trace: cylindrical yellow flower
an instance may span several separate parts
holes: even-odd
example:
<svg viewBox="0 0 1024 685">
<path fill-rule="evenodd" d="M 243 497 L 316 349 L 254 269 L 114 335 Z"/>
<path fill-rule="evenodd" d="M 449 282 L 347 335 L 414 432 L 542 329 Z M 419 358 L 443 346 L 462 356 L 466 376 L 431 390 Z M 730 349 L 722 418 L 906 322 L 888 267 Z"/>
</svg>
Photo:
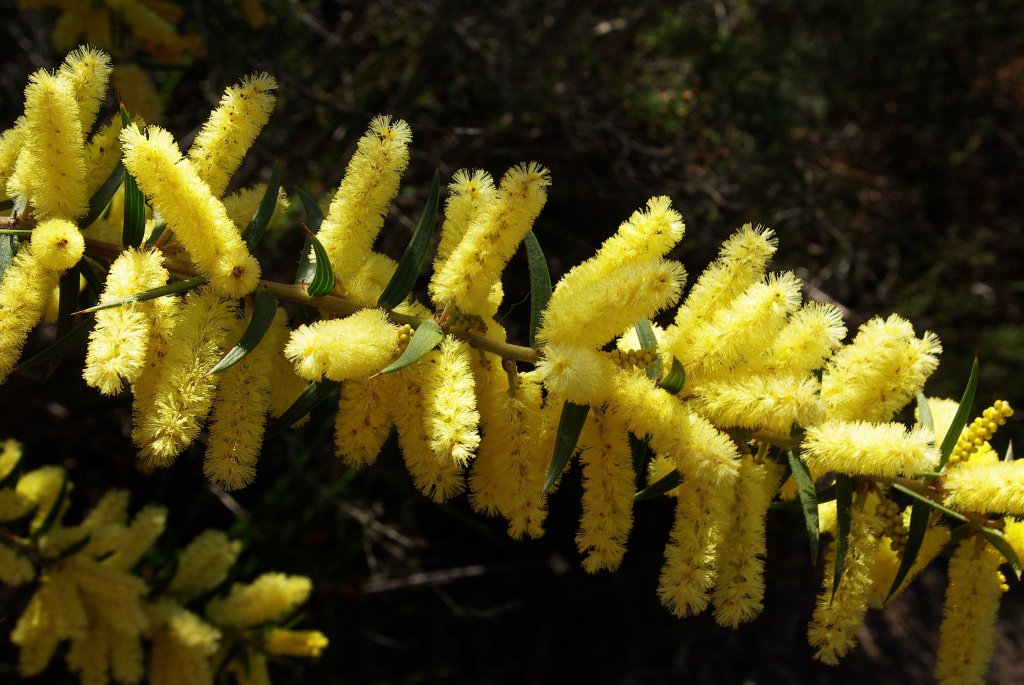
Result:
<svg viewBox="0 0 1024 685">
<path fill-rule="evenodd" d="M 41 673 L 46 667 L 59 643 L 73 637 L 85 637 L 89 621 L 78 591 L 74 576 L 74 569 L 67 568 L 48 574 L 30 600 L 10 635 L 11 642 L 19 647 L 18 671 L 22 677 L 29 677 Z"/>
<path fill-rule="evenodd" d="M 218 627 L 244 628 L 256 626 L 279 617 L 293 610 L 307 600 L 312 588 L 312 584 L 309 578 L 302 576 L 290 576 L 280 573 L 265 573 L 249 584 L 234 583 L 228 595 L 210 600 L 205 609 L 206 618 Z"/>
<path fill-rule="evenodd" d="M 786 435 L 794 423 L 806 427 L 820 423 L 825 417 L 825 408 L 818 395 L 821 386 L 813 376 L 799 376 L 787 374 L 762 373 L 741 376 L 703 383 L 696 388 L 695 409 L 719 426 L 737 426 L 757 430 L 764 430 Z"/>
<path fill-rule="evenodd" d="M 990 512 L 994 513 L 1020 515 L 1024 514 L 1024 460 L 1004 461 L 988 464 L 965 464 L 949 470 L 943 478 L 944 502 L 949 507 L 963 511 L 983 513 Z"/>
<path fill-rule="evenodd" d="M 793 315 L 772 343 L 770 352 L 763 358 L 754 360 L 754 368 L 789 374 L 802 374 L 822 368 L 829 357 L 839 348 L 847 330 L 840 310 L 831 304 L 808 302 Z"/>
<path fill-rule="evenodd" d="M 940 455 L 933 444 L 935 435 L 927 428 L 918 424 L 908 431 L 901 423 L 876 424 L 858 421 L 831 420 L 823 424 L 809 428 L 802 444 L 802 457 L 814 473 L 835 471 L 849 474 L 888 477 L 919 474 L 937 467 Z"/>
<path fill-rule="evenodd" d="M 195 538 L 180 552 L 174 576 L 165 593 L 183 603 L 187 603 L 196 597 L 220 584 L 227 578 L 228 572 L 240 553 L 242 546 L 239 541 L 230 541 L 222 531 L 210 529 L 201 533 Z"/>
<path fill-rule="evenodd" d="M 459 169 L 453 176 L 448 186 L 448 195 L 445 205 L 444 213 L 445 219 L 441 229 L 440 238 L 436 251 L 433 270 L 435 275 L 439 272 L 450 255 L 464 237 L 472 222 L 478 219 L 494 199 L 495 188 L 493 180 L 487 171 Z M 430 287 L 431 296 L 434 297 L 434 284 L 432 279 Z"/>
<path fill-rule="evenodd" d="M 369 376 L 385 367 L 398 348 L 398 327 L 389 321 L 381 309 L 365 309 L 343 319 L 322 320 L 300 327 L 293 332 L 285 350 L 286 357 L 294 363 L 298 375 L 310 381 L 319 380 L 325 376 L 330 379 L 339 381 Z"/>
<path fill-rule="evenodd" d="M 105 566 L 125 572 L 130 571 L 153 545 L 164 531 L 168 512 L 165 507 L 150 504 L 138 512 L 133 519 L 116 551 L 103 562 Z"/>
<path fill-rule="evenodd" d="M 545 386 L 552 395 L 582 405 L 600 405 L 611 390 L 616 369 L 610 360 L 602 353 L 590 348 L 577 345 L 570 342 L 554 342 L 544 346 L 544 354 L 537 366 L 537 372 L 544 380 Z"/>
<path fill-rule="evenodd" d="M 40 222 L 32 232 L 31 240 L 32 250 L 40 266 L 51 271 L 62 272 L 72 267 L 81 257 L 84 252 L 84 237 L 73 222 L 60 218 L 51 218 Z"/>
<path fill-rule="evenodd" d="M 273 628 L 264 635 L 264 648 L 268 654 L 289 656 L 308 657 L 314 657 L 319 656 L 322 650 L 328 646 L 329 642 L 325 635 L 318 631 L 298 631 Z"/>
<path fill-rule="evenodd" d="M 67 55 L 60 69 L 60 75 L 69 81 L 78 107 L 78 113 L 82 132 L 86 134 L 91 130 L 101 105 L 105 99 L 108 81 L 112 67 L 109 55 L 89 45 L 78 48 Z"/>
<path fill-rule="evenodd" d="M 120 133 L 125 167 L 136 179 L 140 188 L 187 251 L 198 268 L 209 276 L 211 288 L 227 297 L 240 297 L 252 291 L 258 285 L 260 266 L 249 252 L 221 202 L 213 195 L 191 164 L 182 160 L 180 152 L 170 133 L 152 125 L 145 135 L 134 124 Z"/>
<path fill-rule="evenodd" d="M 516 489 L 507 472 L 511 453 L 535 436 L 522 434 L 516 429 L 505 430 L 511 425 L 516 424 L 523 418 L 522 408 L 501 398 L 509 399 L 507 373 L 498 363 L 474 361 L 473 369 L 478 400 L 477 407 L 480 414 L 481 442 L 468 479 L 469 487 L 468 498 L 474 511 L 488 516 L 507 515 Z M 536 486 L 539 497 L 542 482 Z M 537 383 L 531 383 L 532 388 L 537 389 Z M 543 430 L 539 424 L 535 428 Z"/>
<path fill-rule="evenodd" d="M 16 493 L 29 502 L 36 510 L 28 529 L 33 532 L 43 524 L 57 500 L 62 486 L 68 477 L 66 471 L 60 466 L 49 465 L 28 472 L 21 476 L 15 488 Z M 64 511 L 70 504 L 70 500 L 66 497 L 63 505 Z M 72 484 L 68 483 L 66 491 L 70 492 Z"/>
<path fill-rule="evenodd" d="M 150 624 L 149 635 L 151 642 L 149 670 L 149 685 L 210 685 L 214 679 L 209 658 L 215 653 L 221 638 L 221 632 L 174 601 L 165 597 L 145 605 Z"/>
<path fill-rule="evenodd" d="M 90 198 L 107 180 L 120 160 L 120 134 L 122 122 L 119 114 L 115 114 L 109 123 L 98 130 L 91 138 L 85 148 L 84 158 L 86 169 L 86 191 Z M 123 198 L 123 185 L 121 188 Z"/>
<path fill-rule="evenodd" d="M 468 464 L 480 442 L 479 429 L 480 415 L 476 407 L 475 383 L 472 368 L 472 351 L 468 344 L 448 335 L 442 342 L 433 362 L 425 366 L 422 379 L 423 399 L 425 409 L 424 424 L 430 440 L 430 445 L 441 462 L 453 461 L 464 467 Z"/>
<path fill-rule="evenodd" d="M 389 375 L 376 378 L 347 380 L 342 386 L 335 424 L 336 455 L 348 465 L 358 468 L 374 463 L 388 436 L 393 423 L 389 413 L 393 383 Z"/>
</svg>

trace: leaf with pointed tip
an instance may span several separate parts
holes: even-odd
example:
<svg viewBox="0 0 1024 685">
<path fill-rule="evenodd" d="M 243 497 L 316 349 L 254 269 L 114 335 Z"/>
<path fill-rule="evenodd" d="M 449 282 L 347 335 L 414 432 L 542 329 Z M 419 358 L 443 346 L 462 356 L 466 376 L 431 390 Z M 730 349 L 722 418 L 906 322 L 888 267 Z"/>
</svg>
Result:
<svg viewBox="0 0 1024 685">
<path fill-rule="evenodd" d="M 639 343 L 644 348 L 653 350 L 657 350 L 658 342 L 650 321 L 645 318 L 641 318 L 636 322 L 635 327 Z M 662 367 L 661 356 L 657 357 L 654 365 L 645 367 L 646 373 L 649 379 L 654 380 L 661 376 Z"/>
<path fill-rule="evenodd" d="M 146 242 L 147 246 L 155 246 L 162 236 L 162 235 L 166 228 L 166 224 L 163 222 L 155 224 L 153 232 L 150 235 Z"/>
<path fill-rule="evenodd" d="M 440 172 L 436 169 L 426 204 L 418 225 L 388 284 L 378 299 L 378 306 L 391 309 L 399 305 L 412 291 L 420 272 L 424 258 L 428 249 L 436 220 L 440 190 Z"/>
<path fill-rule="evenodd" d="M 818 557 L 820 536 L 818 512 L 818 500 L 813 479 L 806 464 L 800 459 L 795 450 L 791 449 L 788 452 L 788 459 L 797 488 L 799 498 L 803 511 L 809 542 L 810 556 L 812 565 L 816 565 Z"/>
<path fill-rule="evenodd" d="M 923 426 L 934 432 L 934 425 L 932 416 L 927 399 L 923 393 L 917 393 L 918 423 Z"/>
<path fill-rule="evenodd" d="M 19 241 L 17 235 L 8 234 L 0 235 L 0 281 L 1 283 L 7 269 L 13 261 L 18 249 Z"/>
<path fill-rule="evenodd" d="M 673 356 L 671 369 L 667 375 L 660 382 L 660 387 L 671 394 L 676 395 L 682 390 L 685 384 L 686 378 L 685 370 L 681 363 Z"/>
<path fill-rule="evenodd" d="M 341 381 L 325 380 L 311 382 L 307 387 L 284 413 L 270 424 L 266 430 L 265 435 L 269 437 L 285 430 L 307 414 L 340 387 Z"/>
<path fill-rule="evenodd" d="M 276 314 L 276 299 L 267 290 L 260 290 L 255 294 L 253 309 L 249 324 L 237 344 L 229 350 L 219 362 L 206 374 L 207 376 L 222 372 L 240 361 L 253 350 L 260 342 L 269 328 Z"/>
<path fill-rule="evenodd" d="M 968 383 L 958 409 L 941 445 L 941 456 L 938 471 L 942 471 L 960 436 L 963 429 L 967 424 L 977 388 L 979 372 L 978 358 L 975 357 Z"/>
<path fill-rule="evenodd" d="M 54 344 L 25 361 L 19 364 L 16 368 L 28 368 L 61 356 L 86 343 L 90 333 L 95 325 L 95 317 L 89 317 L 72 328 L 65 336 L 55 341 Z"/>
<path fill-rule="evenodd" d="M 279 163 L 275 162 L 265 193 L 258 208 L 241 235 L 242 240 L 246 242 L 249 252 L 255 255 L 256 248 L 265 231 L 268 226 L 276 207 L 280 185 L 279 180 Z"/>
<path fill-rule="evenodd" d="M 307 294 L 314 298 L 324 296 L 331 292 L 334 286 L 334 278 L 333 269 L 326 251 L 319 239 L 306 228 L 307 236 L 311 242 L 312 248 L 316 257 L 316 261 L 314 274 L 307 287 Z"/>
<path fill-rule="evenodd" d="M 318 233 L 324 217 L 316 201 L 300 188 L 295 187 L 307 214 L 307 220 L 308 230 L 314 235 Z M 295 283 L 307 284 L 311 282 L 316 270 L 316 265 L 309 260 L 312 245 L 310 237 L 306 236 L 300 255 L 300 259 L 295 279 Z"/>
<path fill-rule="evenodd" d="M 835 543 L 836 556 L 831 599 L 833 599 L 840 585 L 847 552 L 852 512 L 853 480 L 850 476 L 841 473 L 836 475 L 835 481 L 837 498 L 836 538 Z"/>
<path fill-rule="evenodd" d="M 53 504 L 42 523 L 29 537 L 30 542 L 35 543 L 52 528 L 60 516 L 67 495 L 68 487 L 68 480 L 65 474 L 61 487 Z"/>
<path fill-rule="evenodd" d="M 576 447 L 590 409 L 590 405 L 579 405 L 565 400 L 561 413 L 554 446 L 552 458 L 542 491 L 546 492 L 558 478 L 568 463 Z"/>
<path fill-rule="evenodd" d="M 189 279 L 162 286 L 146 291 L 84 309 L 76 313 L 83 314 L 91 313 L 105 309 L 112 308 L 135 302 L 141 302 L 187 291 L 198 287 L 206 283 L 208 279 L 204 274 Z"/>
<path fill-rule="evenodd" d="M 646 465 L 648 449 L 648 442 L 646 438 L 638 438 L 631 432 L 627 433 L 631 451 L 636 484 L 638 485 L 640 481 Z"/>
<path fill-rule="evenodd" d="M 1004 456 L 1004 461 L 1013 461 L 1015 457 L 1014 456 L 1012 439 L 1009 443 L 1007 450 Z"/>
<path fill-rule="evenodd" d="M 87 215 L 78 222 L 78 226 L 82 231 L 92 225 L 102 214 L 109 204 L 111 199 L 123 182 L 125 171 L 123 164 L 119 161 L 109 176 L 89 200 L 89 207 Z"/>
<path fill-rule="evenodd" d="M 916 500 L 912 505 L 908 534 L 897 573 L 887 595 L 886 600 L 897 592 L 915 563 L 927 531 L 930 515 L 928 505 Z"/>
<path fill-rule="evenodd" d="M 635 494 L 633 498 L 635 502 L 658 496 L 666 493 L 678 486 L 681 481 L 681 476 L 677 470 L 673 470 L 651 485 Z"/>
<path fill-rule="evenodd" d="M 995 530 L 984 526 L 976 526 L 980 532 L 1006 559 L 1010 564 L 1018 580 L 1020 580 L 1022 575 L 1022 570 L 1021 561 L 1016 552 L 1003 535 Z"/>
<path fill-rule="evenodd" d="M 58 314 L 56 324 L 56 339 L 60 339 L 67 335 L 73 326 L 73 319 L 74 313 L 78 308 L 78 302 L 80 290 L 80 264 L 76 264 L 60 276 L 58 292 Z M 63 357 L 58 355 L 50 361 L 47 373 L 48 378 L 52 375 Z"/>
<path fill-rule="evenodd" d="M 397 360 L 378 373 L 385 374 L 396 372 L 417 362 L 433 349 L 442 341 L 444 334 L 440 325 L 431 320 L 424 320 L 415 330 L 406 348 Z"/>
<path fill-rule="evenodd" d="M 125 172 L 123 176 L 124 188 L 124 208 L 122 238 L 122 245 L 126 247 L 138 247 L 142 245 L 145 235 L 145 201 L 142 193 L 137 186 L 136 180 L 132 174 Z M 127 129 L 131 123 L 127 110 L 122 104 L 120 111 L 123 129 Z"/>
<path fill-rule="evenodd" d="M 543 315 L 551 296 L 552 289 L 550 277 L 545 257 L 539 242 L 531 229 L 524 238 L 528 261 L 531 283 L 531 310 L 530 333 L 529 338 L 531 347 L 537 347 L 536 334 L 540 327 Z"/>
</svg>

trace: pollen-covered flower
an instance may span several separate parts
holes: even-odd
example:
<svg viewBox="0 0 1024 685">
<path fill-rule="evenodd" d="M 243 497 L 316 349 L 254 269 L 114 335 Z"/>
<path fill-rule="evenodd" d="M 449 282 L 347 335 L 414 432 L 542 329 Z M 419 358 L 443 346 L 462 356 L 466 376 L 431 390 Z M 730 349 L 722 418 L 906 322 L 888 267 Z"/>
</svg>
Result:
<svg viewBox="0 0 1024 685">
<path fill-rule="evenodd" d="M 856 475 L 887 477 L 918 474 L 936 468 L 939 461 L 939 452 L 933 445 L 934 436 L 930 430 L 918 424 L 908 431 L 899 423 L 876 424 L 859 421 L 843 421 L 833 420 L 808 429 L 803 445 L 802 457 L 813 471 L 819 473 L 834 471 Z"/>
<path fill-rule="evenodd" d="M 425 407 L 424 425 L 430 440 L 430 445 L 442 462 L 454 461 L 463 467 L 468 464 L 480 442 L 479 429 L 480 415 L 476 407 L 475 381 L 471 368 L 471 350 L 468 344 L 449 336 L 441 344 L 433 363 L 425 367 L 423 377 L 423 399 Z"/>
<path fill-rule="evenodd" d="M 615 369 L 611 361 L 604 355 L 596 350 L 566 342 L 555 342 L 545 346 L 543 356 L 537 366 L 538 373 L 544 380 L 545 386 L 552 394 L 578 404 L 601 404 L 610 390 Z"/>
<path fill-rule="evenodd" d="M 285 350 L 286 357 L 295 364 L 296 373 L 307 380 L 315 381 L 325 377 L 338 381 L 369 376 L 385 367 L 398 347 L 398 327 L 389 321 L 382 309 L 365 309 L 343 319 L 322 320 L 300 327 L 293 332 Z"/>
<path fill-rule="evenodd" d="M 318 631 L 298 631 L 273 628 L 264 635 L 264 648 L 267 654 L 290 656 L 309 657 L 319 656 L 322 650 L 328 646 L 329 642 L 325 635 Z"/>
<path fill-rule="evenodd" d="M 987 464 L 966 464 L 950 470 L 943 477 L 944 503 L 949 507 L 960 510 L 975 512 L 988 512 L 1018 515 L 1024 514 L 1024 460 L 1004 461 Z"/>
<path fill-rule="evenodd" d="M 206 618 L 218 627 L 245 628 L 256 626 L 279 617 L 291 611 L 308 599 L 312 586 L 310 579 L 303 576 L 290 576 L 280 573 L 265 573 L 249 584 L 234 583 L 228 595 L 210 600 L 206 606 L 205 612 Z"/>
<path fill-rule="evenodd" d="M 825 417 L 825 407 L 818 396 L 820 385 L 814 376 L 803 377 L 786 374 L 765 373 L 741 376 L 703 383 L 695 390 L 694 407 L 718 426 L 736 426 L 787 434 L 794 423 L 807 427 L 821 422 Z"/>
<path fill-rule="evenodd" d="M 167 594 L 184 604 L 189 602 L 201 594 L 221 584 L 227 577 L 230 568 L 235 562 L 243 547 L 239 541 L 231 541 L 223 531 L 209 529 L 201 533 L 188 544 L 179 554 L 176 571 L 167 589 Z"/>
<path fill-rule="evenodd" d="M 31 239 L 33 252 L 40 266 L 51 271 L 63 272 L 78 262 L 84 252 L 84 238 L 75 224 L 65 219 L 57 218 L 52 218 L 43 221 L 33 230 Z"/>
</svg>

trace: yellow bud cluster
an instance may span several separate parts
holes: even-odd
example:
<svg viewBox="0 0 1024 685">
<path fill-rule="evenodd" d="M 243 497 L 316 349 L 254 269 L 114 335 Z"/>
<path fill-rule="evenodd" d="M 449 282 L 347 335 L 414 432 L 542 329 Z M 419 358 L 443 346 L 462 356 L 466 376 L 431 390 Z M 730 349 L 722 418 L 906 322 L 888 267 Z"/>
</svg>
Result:
<svg viewBox="0 0 1024 685">
<path fill-rule="evenodd" d="M 468 314 L 457 310 L 442 318 L 441 322 L 444 327 L 463 330 L 480 335 L 486 335 L 488 328 L 483 317 L 477 314 Z"/>
<path fill-rule="evenodd" d="M 969 460 L 994 434 L 1000 425 L 1005 425 L 1007 418 L 1013 416 L 1013 410 L 1009 403 L 1003 400 L 997 400 L 994 405 L 984 410 L 982 416 L 975 418 L 973 422 L 962 430 L 955 447 L 947 462 L 952 465 Z"/>
<path fill-rule="evenodd" d="M 607 357 L 617 366 L 624 369 L 633 368 L 653 368 L 658 359 L 656 348 L 649 348 L 643 347 L 639 349 L 634 349 L 620 350 L 617 348 L 606 353 Z"/>
<path fill-rule="evenodd" d="M 877 505 L 875 513 L 884 523 L 881 535 L 887 536 L 891 541 L 890 545 L 891 551 L 903 553 L 909 533 L 903 522 L 903 518 L 900 514 L 899 505 L 894 501 L 883 499 Z"/>
</svg>

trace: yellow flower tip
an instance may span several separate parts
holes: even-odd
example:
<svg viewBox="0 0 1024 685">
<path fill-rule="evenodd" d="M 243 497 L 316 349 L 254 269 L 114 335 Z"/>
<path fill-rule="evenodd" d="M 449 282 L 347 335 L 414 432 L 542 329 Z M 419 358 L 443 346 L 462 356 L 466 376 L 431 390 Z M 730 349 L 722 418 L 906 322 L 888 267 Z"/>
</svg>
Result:
<svg viewBox="0 0 1024 685">
<path fill-rule="evenodd" d="M 265 573 L 249 584 L 235 583 L 227 596 L 214 598 L 206 606 L 205 613 L 208 620 L 218 627 L 248 628 L 273 620 L 291 611 L 308 599 L 312 586 L 310 579 L 302 576 L 290 576 L 280 573 Z"/>
<path fill-rule="evenodd" d="M 210 279 L 210 286 L 227 298 L 233 299 L 242 297 L 254 291 L 259 283 L 261 271 L 258 261 L 246 250 L 242 249 L 221 258 L 215 267 Z"/>
<path fill-rule="evenodd" d="M 1024 515 L 1024 460 L 1017 460 L 1010 462 L 1002 461 L 991 463 L 966 463 L 948 471 L 943 478 L 943 489 L 946 494 L 944 503 L 949 507 L 962 511 L 985 513 L 991 512 L 1005 514 Z"/>
<path fill-rule="evenodd" d="M 84 252 L 84 238 L 74 223 L 65 219 L 54 218 L 43 221 L 32 232 L 31 240 L 33 253 L 41 266 L 52 271 L 63 272 L 78 262 Z"/>
<path fill-rule="evenodd" d="M 557 342 L 549 344 L 543 348 L 544 355 L 537 367 L 548 391 L 557 396 L 577 404 L 599 405 L 605 398 L 610 390 L 615 367 L 605 355 L 594 350 L 576 346 L 570 343 Z"/>
<path fill-rule="evenodd" d="M 346 318 L 321 321 L 302 326 L 293 332 L 285 349 L 285 356 L 295 364 L 296 373 L 307 380 L 318 380 L 324 376 L 334 380 L 344 380 L 366 377 L 384 368 L 390 360 L 398 346 L 399 328 L 389 321 L 381 309 L 364 309 Z"/>
<path fill-rule="evenodd" d="M 286 656 L 309 657 L 317 657 L 329 644 L 327 637 L 319 631 L 297 631 L 274 628 L 266 633 L 264 637 L 264 649 L 269 654 Z"/>
<path fill-rule="evenodd" d="M 924 426 L 916 425 L 908 431 L 902 424 L 894 423 L 883 424 L 832 420 L 817 426 L 809 428 L 805 437 L 802 456 L 812 470 L 822 473 L 829 471 L 880 477 L 910 476 L 937 468 L 940 454 L 934 446 L 934 434 Z"/>
<path fill-rule="evenodd" d="M 211 481 L 226 491 L 231 491 L 243 488 L 255 480 L 256 470 L 254 466 L 238 463 L 234 460 L 226 459 L 208 460 L 204 464 L 204 475 Z"/>
<path fill-rule="evenodd" d="M 454 462 L 464 467 L 471 459 L 480 443 L 479 429 L 480 415 L 476 407 L 475 381 L 471 368 L 472 361 L 470 345 L 448 336 L 442 343 L 433 363 L 424 371 L 423 392 L 425 410 L 424 423 L 430 442 L 430 446 L 442 463 Z"/>
</svg>

